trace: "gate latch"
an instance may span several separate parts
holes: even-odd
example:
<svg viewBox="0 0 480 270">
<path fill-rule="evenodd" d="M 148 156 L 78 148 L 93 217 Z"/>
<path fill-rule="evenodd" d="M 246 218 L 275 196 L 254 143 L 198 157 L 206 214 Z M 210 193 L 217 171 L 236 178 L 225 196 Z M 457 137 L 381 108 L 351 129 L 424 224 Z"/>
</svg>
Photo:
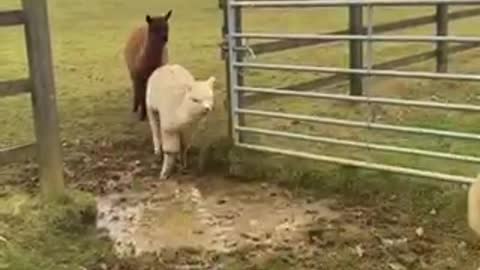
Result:
<svg viewBox="0 0 480 270">
<path fill-rule="evenodd" d="M 242 54 L 248 54 L 247 58 L 248 57 L 252 57 L 250 58 L 255 59 L 256 57 L 256 55 L 253 49 L 249 46 L 245 40 L 242 40 L 242 46 L 239 46 L 235 47 L 235 51 L 241 53 L 243 58 L 245 56 Z M 224 60 L 225 60 L 228 54 L 228 42 L 225 37 L 222 42 L 218 44 L 220 48 L 221 52 L 221 59 Z"/>
</svg>

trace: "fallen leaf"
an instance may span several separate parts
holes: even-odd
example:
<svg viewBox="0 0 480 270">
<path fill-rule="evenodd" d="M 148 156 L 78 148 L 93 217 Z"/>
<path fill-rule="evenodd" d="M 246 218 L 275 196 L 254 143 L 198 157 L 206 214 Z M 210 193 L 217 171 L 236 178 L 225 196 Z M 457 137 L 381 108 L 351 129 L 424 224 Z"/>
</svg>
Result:
<svg viewBox="0 0 480 270">
<path fill-rule="evenodd" d="M 424 234 L 424 229 L 422 227 L 418 227 L 415 232 L 417 233 L 415 234 L 419 237 L 422 237 Z"/>
<path fill-rule="evenodd" d="M 388 264 L 390 269 L 395 270 L 404 270 L 408 269 L 404 266 L 398 263 L 390 263 Z"/>
<path fill-rule="evenodd" d="M 257 235 L 252 233 L 246 233 L 244 232 L 239 235 L 243 237 L 244 238 L 249 239 L 249 240 L 257 242 L 260 241 L 260 236 Z"/>
<path fill-rule="evenodd" d="M 357 254 L 359 257 L 363 257 L 365 251 L 364 250 L 361 246 L 362 245 L 357 245 L 355 248 L 355 250 Z"/>
</svg>

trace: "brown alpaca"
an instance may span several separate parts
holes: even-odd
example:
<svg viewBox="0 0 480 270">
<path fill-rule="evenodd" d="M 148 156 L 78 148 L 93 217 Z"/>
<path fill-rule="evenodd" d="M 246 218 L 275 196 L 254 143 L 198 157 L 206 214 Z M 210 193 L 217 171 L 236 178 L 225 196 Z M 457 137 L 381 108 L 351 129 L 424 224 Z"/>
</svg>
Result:
<svg viewBox="0 0 480 270">
<path fill-rule="evenodd" d="M 143 122 L 146 118 L 146 84 L 149 77 L 156 68 L 165 64 L 168 62 L 168 52 L 167 45 L 169 33 L 169 28 L 168 21 L 172 13 L 172 9 L 164 16 L 152 17 L 147 14 L 145 19 L 147 24 L 139 27 L 133 31 L 129 38 L 124 51 L 124 56 L 133 86 L 133 112 L 137 112 L 140 107 L 139 118 Z"/>
</svg>

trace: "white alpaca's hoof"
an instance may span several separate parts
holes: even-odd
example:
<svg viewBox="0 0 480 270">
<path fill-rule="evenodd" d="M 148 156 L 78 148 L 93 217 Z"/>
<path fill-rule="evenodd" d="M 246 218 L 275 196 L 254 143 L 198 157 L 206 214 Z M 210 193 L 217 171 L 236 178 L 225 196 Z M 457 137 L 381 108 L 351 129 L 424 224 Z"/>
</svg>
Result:
<svg viewBox="0 0 480 270">
<path fill-rule="evenodd" d="M 166 180 L 171 176 L 168 174 L 161 173 L 159 178 L 161 181 Z"/>
</svg>

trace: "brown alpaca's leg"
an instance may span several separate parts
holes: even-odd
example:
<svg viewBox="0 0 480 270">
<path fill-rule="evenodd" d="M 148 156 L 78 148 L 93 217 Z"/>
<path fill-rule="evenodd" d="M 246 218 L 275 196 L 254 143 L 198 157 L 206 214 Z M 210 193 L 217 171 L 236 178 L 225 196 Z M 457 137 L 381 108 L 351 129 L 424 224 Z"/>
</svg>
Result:
<svg viewBox="0 0 480 270">
<path fill-rule="evenodd" d="M 140 119 L 141 121 L 145 121 L 147 117 L 146 106 L 144 98 L 142 98 L 141 105 L 141 110 Z"/>
<path fill-rule="evenodd" d="M 143 82 L 141 86 L 141 88 L 139 88 L 139 97 L 138 104 L 139 102 L 140 111 L 139 120 L 141 121 L 145 121 L 146 119 L 147 114 L 146 105 L 146 82 Z"/>
<path fill-rule="evenodd" d="M 181 170 L 183 173 L 187 173 L 188 171 L 188 162 L 187 157 L 188 149 L 187 140 L 185 132 L 181 132 L 180 135 L 180 156 L 179 154 L 180 160 Z"/>
<path fill-rule="evenodd" d="M 186 169 L 185 154 L 184 156 L 185 151 L 185 147 L 182 136 L 180 136 L 180 151 L 178 156 L 179 162 L 179 164 L 180 172 L 185 173 Z"/>
<path fill-rule="evenodd" d="M 141 86 L 141 84 L 138 79 L 133 79 L 133 111 L 134 113 L 137 112 L 138 108 L 140 104 L 139 103 L 139 93 Z"/>
<path fill-rule="evenodd" d="M 138 96 L 136 91 L 134 91 L 133 107 L 133 108 L 132 112 L 136 113 L 138 109 Z"/>
</svg>

